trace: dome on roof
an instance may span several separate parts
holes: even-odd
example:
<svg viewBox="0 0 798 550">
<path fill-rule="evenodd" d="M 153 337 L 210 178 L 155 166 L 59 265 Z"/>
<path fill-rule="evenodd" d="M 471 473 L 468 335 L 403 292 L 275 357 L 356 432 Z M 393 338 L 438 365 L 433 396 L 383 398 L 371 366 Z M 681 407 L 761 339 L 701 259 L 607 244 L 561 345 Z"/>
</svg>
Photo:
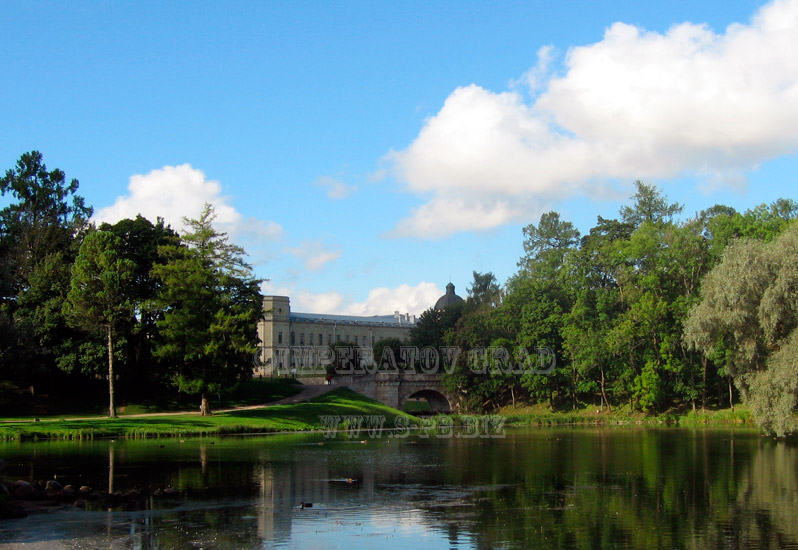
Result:
<svg viewBox="0 0 798 550">
<path fill-rule="evenodd" d="M 437 300 L 434 307 L 435 310 L 442 310 L 451 305 L 458 302 L 462 302 L 464 300 L 462 298 L 455 294 L 455 286 L 451 282 L 446 285 L 446 293 Z"/>
</svg>

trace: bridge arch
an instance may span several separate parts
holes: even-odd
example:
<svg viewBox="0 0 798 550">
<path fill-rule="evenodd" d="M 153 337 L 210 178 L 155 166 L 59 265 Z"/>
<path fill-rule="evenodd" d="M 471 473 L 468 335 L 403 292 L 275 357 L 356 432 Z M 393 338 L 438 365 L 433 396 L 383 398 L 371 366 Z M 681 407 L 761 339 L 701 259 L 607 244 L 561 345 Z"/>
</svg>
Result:
<svg viewBox="0 0 798 550">
<path fill-rule="evenodd" d="M 343 375 L 334 376 L 333 382 L 381 402 L 393 408 L 401 410 L 409 398 L 424 399 L 430 404 L 430 412 L 447 412 L 457 408 L 458 404 L 455 397 L 447 392 L 441 381 L 440 375 L 408 372 L 378 372 L 373 374 Z"/>
<path fill-rule="evenodd" d="M 434 413 L 445 412 L 450 412 L 452 408 L 450 403 L 446 396 L 434 389 L 428 388 L 420 389 L 409 395 L 399 403 L 401 409 L 403 409 L 408 399 L 425 399 L 429 404 L 430 412 Z"/>
</svg>

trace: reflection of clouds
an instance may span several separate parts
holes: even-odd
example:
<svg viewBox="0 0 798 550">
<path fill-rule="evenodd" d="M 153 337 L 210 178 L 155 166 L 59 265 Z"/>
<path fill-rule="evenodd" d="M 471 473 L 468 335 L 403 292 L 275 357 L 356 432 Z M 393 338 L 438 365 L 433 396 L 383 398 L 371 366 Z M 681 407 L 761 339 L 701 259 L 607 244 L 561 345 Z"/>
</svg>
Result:
<svg viewBox="0 0 798 550">
<path fill-rule="evenodd" d="M 673 547 L 728 547 L 731 539 L 743 546 L 783 547 L 798 542 L 798 524 L 794 520 L 798 502 L 798 448 L 760 437 L 754 430 L 648 430 L 598 428 L 562 431 L 535 430 L 497 441 L 443 439 L 369 440 L 367 445 L 345 439 L 323 440 L 321 436 L 280 436 L 239 440 L 218 438 L 213 445 L 205 441 L 105 442 L 83 447 L 85 454 L 73 456 L 81 471 L 94 472 L 94 481 L 106 482 L 110 456 L 114 457 L 115 487 L 125 490 L 134 483 L 152 487 L 169 484 L 181 490 L 177 499 L 153 499 L 153 510 L 131 514 L 120 511 L 105 513 L 57 512 L 25 520 L 24 531 L 3 531 L 1 541 L 72 539 L 87 547 L 109 546 L 108 541 L 130 538 L 133 547 L 184 547 L 213 540 L 216 547 L 256 548 L 285 546 L 307 548 L 380 548 L 536 546 L 545 548 L 565 531 L 586 540 L 627 536 L 630 547 L 646 547 L 647 534 L 657 532 Z M 29 448 L 7 447 L 11 475 L 24 477 L 25 471 L 49 472 L 69 464 L 69 452 L 58 446 L 40 445 L 33 459 Z M 313 502 L 313 508 L 299 509 L 301 501 Z M 358 484 L 345 483 L 351 476 Z"/>
<path fill-rule="evenodd" d="M 403 510 L 398 513 L 396 518 L 399 527 L 406 533 L 415 533 L 429 529 L 428 522 L 428 516 L 420 510 Z"/>
<path fill-rule="evenodd" d="M 325 446 L 312 444 L 295 446 L 291 462 L 284 462 L 285 457 L 271 456 L 257 464 L 251 476 L 259 491 L 257 510 L 257 537 L 277 545 L 289 543 L 291 547 L 313 548 L 340 547 L 370 547 L 370 541 L 382 540 L 391 547 L 419 547 L 419 541 L 426 541 L 436 548 L 457 539 L 457 533 L 452 534 L 449 524 L 428 512 L 430 507 L 462 502 L 471 492 L 458 487 L 431 487 L 423 483 L 398 483 L 396 478 L 414 470 L 426 479 L 429 473 L 427 468 L 417 469 L 423 462 L 416 455 L 418 451 L 402 445 L 386 445 L 382 447 L 366 449 L 351 440 L 325 441 Z M 313 502 L 313 508 L 300 509 L 299 502 Z M 346 478 L 358 479 L 356 484 L 345 483 Z M 383 442 L 375 439 L 375 447 Z"/>
<path fill-rule="evenodd" d="M 437 526 L 429 522 L 430 517 L 421 510 L 408 508 L 409 503 L 396 500 L 389 501 L 381 500 L 367 505 L 353 505 L 348 508 L 331 510 L 323 508 L 303 511 L 294 515 L 292 525 L 291 546 L 305 548 L 327 548 L 331 547 L 344 548 L 442 548 L 453 542 L 447 526 Z"/>
</svg>

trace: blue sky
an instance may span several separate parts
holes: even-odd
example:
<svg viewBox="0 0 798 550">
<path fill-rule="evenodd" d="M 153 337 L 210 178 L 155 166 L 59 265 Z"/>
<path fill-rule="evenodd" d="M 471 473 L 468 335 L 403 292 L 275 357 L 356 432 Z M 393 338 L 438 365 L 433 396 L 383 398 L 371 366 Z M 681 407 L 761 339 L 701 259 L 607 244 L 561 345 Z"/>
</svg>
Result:
<svg viewBox="0 0 798 550">
<path fill-rule="evenodd" d="M 553 208 L 586 232 L 599 216 L 615 216 L 637 178 L 658 185 L 689 214 L 721 202 L 742 210 L 781 197 L 792 197 L 798 156 L 798 0 L 774 2 L 549 2 L 140 2 L 5 2 L 0 4 L 1 40 L 0 167 L 7 170 L 25 150 L 40 149 L 48 166 L 80 180 L 80 193 L 94 206 L 97 219 L 111 221 L 140 212 L 151 218 L 161 215 L 178 227 L 182 216 L 198 214 L 204 200 L 216 204 L 219 226 L 247 248 L 258 275 L 270 279 L 263 291 L 291 295 L 295 310 L 357 314 L 420 313 L 432 304 L 450 279 L 464 296 L 473 271 L 493 271 L 502 283 L 514 273 L 522 248 L 522 227 Z"/>
</svg>

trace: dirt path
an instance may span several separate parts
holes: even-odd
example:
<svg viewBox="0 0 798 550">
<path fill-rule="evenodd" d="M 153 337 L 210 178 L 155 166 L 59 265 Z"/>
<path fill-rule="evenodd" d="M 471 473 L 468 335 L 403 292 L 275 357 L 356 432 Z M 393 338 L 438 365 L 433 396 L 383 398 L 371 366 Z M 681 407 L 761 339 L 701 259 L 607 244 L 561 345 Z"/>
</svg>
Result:
<svg viewBox="0 0 798 550">
<path fill-rule="evenodd" d="M 238 410 L 248 410 L 277 405 L 290 404 L 306 401 L 324 394 L 337 388 L 343 386 L 325 385 L 302 385 L 302 390 L 298 393 L 294 395 L 264 404 L 245 406 L 216 410 L 213 412 L 230 412 Z"/>
<path fill-rule="evenodd" d="M 315 384 L 302 385 L 300 392 L 294 395 L 274 401 L 261 404 L 219 409 L 213 409 L 212 413 L 223 413 L 244 410 L 252 410 L 276 405 L 291 404 L 310 400 L 342 386 Z M 199 411 L 192 411 L 161 412 L 130 414 L 131 415 L 123 414 L 118 415 L 119 418 L 139 418 L 161 416 L 194 415 L 200 415 Z M 104 417 L 98 416 L 91 417 L 70 417 L 66 420 L 94 420 Z M 0 420 L 0 423 L 13 423 L 30 422 L 30 419 L 17 419 L 13 420 Z M 49 422 L 62 420 L 59 418 L 44 418 L 40 422 Z"/>
</svg>

